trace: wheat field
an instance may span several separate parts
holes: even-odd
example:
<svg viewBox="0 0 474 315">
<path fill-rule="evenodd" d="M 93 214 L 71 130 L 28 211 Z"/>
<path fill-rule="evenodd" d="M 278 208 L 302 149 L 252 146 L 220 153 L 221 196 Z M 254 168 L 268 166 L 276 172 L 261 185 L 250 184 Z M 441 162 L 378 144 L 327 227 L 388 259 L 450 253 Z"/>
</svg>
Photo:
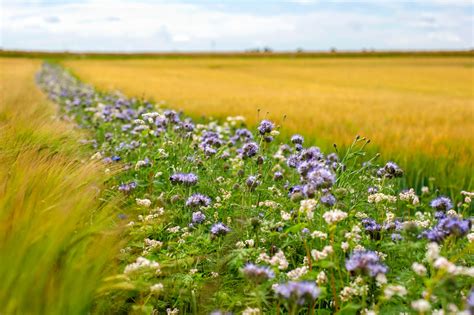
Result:
<svg viewBox="0 0 474 315">
<path fill-rule="evenodd" d="M 2 314 L 80 314 L 89 313 L 96 297 L 98 288 L 106 285 L 102 280 L 114 270 L 114 258 L 121 244 L 112 221 L 116 206 L 115 202 L 104 204 L 99 198 L 99 191 L 104 188 L 104 182 L 109 176 L 105 175 L 103 166 L 96 162 L 90 161 L 84 149 L 78 145 L 78 140 L 85 136 L 70 124 L 57 119 L 58 108 L 48 101 L 35 84 L 34 78 L 41 65 L 40 60 L 26 59 L 0 59 L 1 78 L 0 127 L 0 277 L 2 281 L 0 296 Z"/>
<path fill-rule="evenodd" d="M 71 60 L 64 63 L 81 78 L 103 89 L 119 89 L 128 95 L 150 97 L 156 100 L 166 101 L 167 105 L 195 116 L 208 115 L 223 117 L 230 115 L 244 115 L 251 124 L 266 115 L 282 124 L 286 130 L 298 131 L 320 145 L 328 147 L 334 143 L 347 146 L 357 134 L 371 138 L 374 148 L 381 150 L 385 158 L 395 158 L 406 164 L 408 168 L 416 168 L 414 174 L 429 173 L 441 179 L 465 177 L 462 185 L 471 184 L 470 176 L 466 178 L 466 168 L 471 171 L 474 152 L 474 84 L 473 59 L 469 57 L 386 57 L 382 58 L 303 58 L 299 59 L 285 58 L 199 58 L 112 60 Z M 433 172 L 433 167 L 441 169 Z"/>
</svg>

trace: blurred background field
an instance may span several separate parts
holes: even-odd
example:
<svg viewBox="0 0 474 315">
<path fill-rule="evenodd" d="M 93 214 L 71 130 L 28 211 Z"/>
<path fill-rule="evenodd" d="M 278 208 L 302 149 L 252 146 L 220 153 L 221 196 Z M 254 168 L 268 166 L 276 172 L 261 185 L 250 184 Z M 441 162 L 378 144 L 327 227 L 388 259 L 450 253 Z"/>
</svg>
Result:
<svg viewBox="0 0 474 315">
<path fill-rule="evenodd" d="M 63 59 L 64 64 L 82 79 L 104 90 L 119 90 L 130 96 L 144 97 L 166 102 L 166 106 L 181 110 L 195 117 L 204 115 L 220 118 L 243 114 L 252 125 L 265 116 L 282 124 L 282 131 L 288 135 L 294 132 L 303 134 L 309 143 L 315 143 L 328 151 L 334 142 L 340 147 L 347 146 L 357 134 L 371 139 L 370 153 L 381 152 L 383 158 L 398 161 L 407 172 L 406 184 L 419 188 L 427 183 L 430 177 L 446 191 L 471 188 L 473 184 L 474 130 L 474 78 L 472 53 L 461 56 L 375 56 L 360 58 L 353 55 L 348 58 L 313 58 L 282 56 L 272 58 L 245 56 L 202 57 L 179 55 L 174 58 L 116 58 Z"/>
</svg>

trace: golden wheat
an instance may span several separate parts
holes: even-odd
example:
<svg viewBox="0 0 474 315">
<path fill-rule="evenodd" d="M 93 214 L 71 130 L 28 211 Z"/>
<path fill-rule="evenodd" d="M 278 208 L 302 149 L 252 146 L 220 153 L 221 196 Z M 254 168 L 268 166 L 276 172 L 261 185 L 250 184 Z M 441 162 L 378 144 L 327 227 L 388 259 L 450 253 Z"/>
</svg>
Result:
<svg viewBox="0 0 474 315">
<path fill-rule="evenodd" d="M 261 109 L 260 117 L 269 111 L 269 117 L 281 122 L 281 118 L 286 115 L 285 128 L 320 140 L 346 144 L 357 134 L 369 137 L 388 154 L 403 152 L 407 155 L 421 153 L 430 156 L 445 157 L 455 155 L 458 162 L 467 162 L 473 157 L 474 123 L 473 59 L 467 58 L 377 58 L 355 59 L 221 59 L 217 58 L 133 60 L 79 60 L 66 62 L 80 77 L 104 89 L 119 89 L 130 95 L 152 97 L 156 100 L 164 100 L 171 106 L 185 111 L 193 115 L 211 115 L 219 117 L 230 115 L 245 115 L 252 124 L 257 120 L 257 109 Z"/>
</svg>

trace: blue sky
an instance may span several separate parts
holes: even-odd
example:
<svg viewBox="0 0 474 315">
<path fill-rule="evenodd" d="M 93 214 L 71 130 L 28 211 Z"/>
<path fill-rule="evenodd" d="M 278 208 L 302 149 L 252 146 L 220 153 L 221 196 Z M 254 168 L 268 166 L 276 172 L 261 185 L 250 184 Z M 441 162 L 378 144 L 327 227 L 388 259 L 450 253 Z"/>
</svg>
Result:
<svg viewBox="0 0 474 315">
<path fill-rule="evenodd" d="M 342 1 L 305 0 L 271 1 L 267 0 L 253 1 L 248 0 L 232 1 L 206 1 L 96 0 L 77 1 L 69 0 L 1 0 L 1 28 L 0 45 L 4 49 L 93 51 L 234 51 L 267 46 L 280 51 L 294 50 L 300 48 L 307 50 L 327 50 L 334 47 L 340 50 L 376 49 L 380 50 L 403 49 L 466 49 L 474 47 L 474 6 L 472 1 L 456 0 L 423 0 L 401 1 L 392 0 Z"/>
</svg>

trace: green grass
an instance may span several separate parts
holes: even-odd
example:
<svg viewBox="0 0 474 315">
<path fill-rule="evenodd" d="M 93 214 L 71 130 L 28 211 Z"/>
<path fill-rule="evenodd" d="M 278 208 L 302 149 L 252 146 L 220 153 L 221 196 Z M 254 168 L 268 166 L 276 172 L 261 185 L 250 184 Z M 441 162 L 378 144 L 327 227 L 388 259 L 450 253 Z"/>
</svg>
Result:
<svg viewBox="0 0 474 315">
<path fill-rule="evenodd" d="M 41 63 L 32 60 L 0 59 L 2 71 L 2 100 L 0 108 L 0 276 L 2 283 L 0 287 L 0 314 L 87 314 L 97 307 L 98 288 L 106 285 L 104 278 L 116 273 L 116 257 L 121 243 L 118 226 L 114 222 L 119 199 L 109 198 L 107 202 L 101 199 L 104 183 L 111 176 L 105 174 L 103 165 L 89 159 L 89 153 L 78 145 L 78 141 L 87 134 L 74 129 L 74 125 L 58 120 L 57 107 L 47 101 L 34 84 L 34 76 Z"/>
</svg>

